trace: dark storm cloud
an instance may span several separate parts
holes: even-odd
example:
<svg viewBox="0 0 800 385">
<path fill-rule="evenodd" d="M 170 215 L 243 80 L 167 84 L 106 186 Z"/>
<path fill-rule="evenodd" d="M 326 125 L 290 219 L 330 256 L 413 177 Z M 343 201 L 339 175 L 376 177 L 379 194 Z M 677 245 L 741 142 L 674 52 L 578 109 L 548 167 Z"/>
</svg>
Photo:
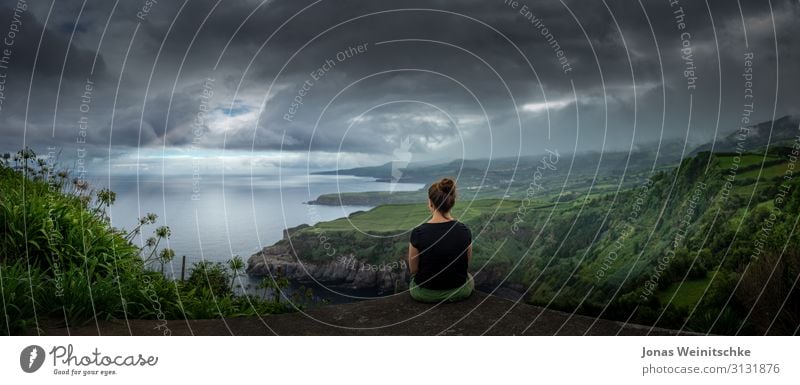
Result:
<svg viewBox="0 0 800 385">
<path fill-rule="evenodd" d="M 322 1 L 304 10 L 311 2 L 289 1 L 218 1 L 160 2 L 144 13 L 144 1 L 88 1 L 76 23 L 83 1 L 59 1 L 50 13 L 50 3 L 30 3 L 14 50 L 0 123 L 8 150 L 21 145 L 24 125 L 28 145 L 73 145 L 87 78 L 93 82 L 88 143 L 98 148 L 175 147 L 307 151 L 389 154 L 410 139 L 412 152 L 441 158 L 443 153 L 466 157 L 538 152 L 549 146 L 563 151 L 607 148 L 618 149 L 664 137 L 702 142 L 711 139 L 719 119 L 720 135 L 735 128 L 741 114 L 743 54 L 754 52 L 756 119 L 770 119 L 774 104 L 777 115 L 797 112 L 798 93 L 784 85 L 797 83 L 799 6 L 793 1 L 743 1 L 740 9 L 736 1 L 680 1 L 692 47 L 697 87 L 689 92 L 683 73 L 688 64 L 681 54 L 681 32 L 676 27 L 676 8 L 667 1 L 519 1 L 515 7 L 504 1 L 415 1 L 398 3 L 385 1 Z M 17 1 L 0 2 L 0 32 L 8 28 Z M 563 51 L 571 69 L 566 71 L 553 48 L 554 41 Z M 48 20 L 35 68 L 33 62 L 45 19 Z M 66 52 L 69 51 L 60 93 L 56 95 Z M 214 96 L 204 101 L 202 94 L 209 83 Z M 693 97 L 692 119 L 689 133 L 689 94 Z M 777 32 L 778 53 L 774 50 L 773 21 Z M 553 34 L 549 42 L 541 28 Z M 316 79 L 310 73 L 322 68 Z M 89 70 L 97 57 L 94 74 Z"/>
<path fill-rule="evenodd" d="M 15 36 L 12 49 L 13 68 L 17 71 L 13 74 L 23 77 L 28 77 L 33 70 L 35 61 L 35 69 L 37 77 L 50 78 L 69 80 L 82 77 L 83 69 L 91 67 L 94 63 L 94 52 L 69 43 L 69 36 L 72 32 L 73 24 L 67 24 L 45 29 L 39 46 L 39 39 L 43 32 L 43 24 L 28 12 L 19 13 L 20 33 Z M 0 26 L 10 26 L 14 17 L 14 9 L 4 7 L 0 16 Z M 101 72 L 105 71 L 105 64 L 101 56 L 95 65 L 96 71 Z M 68 59 L 65 64 L 65 58 L 69 49 Z"/>
</svg>

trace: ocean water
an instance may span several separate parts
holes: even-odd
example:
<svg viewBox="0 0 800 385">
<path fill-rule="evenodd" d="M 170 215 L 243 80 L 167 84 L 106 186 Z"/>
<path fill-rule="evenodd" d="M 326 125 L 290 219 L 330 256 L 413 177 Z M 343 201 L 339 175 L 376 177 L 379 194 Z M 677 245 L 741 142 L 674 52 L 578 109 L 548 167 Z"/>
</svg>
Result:
<svg viewBox="0 0 800 385">
<path fill-rule="evenodd" d="M 165 225 L 170 227 L 171 235 L 167 242 L 161 245 L 174 249 L 177 257 L 165 269 L 166 275 L 180 278 L 181 257 L 186 254 L 187 274 L 192 263 L 204 260 L 225 262 L 236 254 L 247 260 L 249 256 L 281 239 L 284 228 L 344 217 L 353 212 L 372 208 L 364 206 L 325 206 L 304 204 L 320 195 L 327 193 L 369 191 L 389 191 L 390 183 L 377 182 L 370 178 L 328 175 L 251 176 L 247 175 L 204 176 L 198 182 L 190 176 L 126 175 L 93 181 L 94 187 L 107 186 L 118 195 L 110 211 L 113 226 L 130 230 L 135 226 L 139 217 L 151 212 L 159 215 L 156 224 L 144 228 L 141 236 L 136 238 L 136 243 L 141 244 L 151 235 L 157 226 Z M 392 188 L 396 191 L 418 190 L 422 184 L 397 184 Z"/>
</svg>

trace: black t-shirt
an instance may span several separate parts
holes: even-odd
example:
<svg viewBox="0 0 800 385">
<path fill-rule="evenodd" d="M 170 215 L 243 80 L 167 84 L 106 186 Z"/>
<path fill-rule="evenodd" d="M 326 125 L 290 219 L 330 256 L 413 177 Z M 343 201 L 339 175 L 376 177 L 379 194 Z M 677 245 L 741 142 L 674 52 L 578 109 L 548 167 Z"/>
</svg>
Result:
<svg viewBox="0 0 800 385">
<path fill-rule="evenodd" d="M 414 281 L 423 288 L 438 290 L 444 290 L 459 287 L 467 281 L 468 261 L 467 250 L 472 240 L 471 233 L 467 226 L 460 222 L 453 220 L 448 222 L 436 223 L 424 223 L 411 231 L 410 243 L 419 251 L 419 267 Z"/>
</svg>

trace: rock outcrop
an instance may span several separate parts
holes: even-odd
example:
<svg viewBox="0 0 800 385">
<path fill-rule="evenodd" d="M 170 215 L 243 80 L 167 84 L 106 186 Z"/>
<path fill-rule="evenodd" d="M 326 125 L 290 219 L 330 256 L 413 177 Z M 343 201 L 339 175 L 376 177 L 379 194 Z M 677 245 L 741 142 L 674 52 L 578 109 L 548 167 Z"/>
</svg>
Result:
<svg viewBox="0 0 800 385">
<path fill-rule="evenodd" d="M 290 280 L 303 283 L 314 281 L 328 285 L 336 285 L 356 289 L 375 289 L 380 293 L 393 293 L 408 289 L 409 278 L 407 264 L 403 261 L 395 261 L 378 265 L 368 263 L 351 255 L 332 257 L 327 261 L 310 261 L 298 258 L 287 244 L 281 242 L 263 249 L 249 258 L 246 271 L 249 276 L 262 277 L 274 275 L 282 276 Z"/>
</svg>

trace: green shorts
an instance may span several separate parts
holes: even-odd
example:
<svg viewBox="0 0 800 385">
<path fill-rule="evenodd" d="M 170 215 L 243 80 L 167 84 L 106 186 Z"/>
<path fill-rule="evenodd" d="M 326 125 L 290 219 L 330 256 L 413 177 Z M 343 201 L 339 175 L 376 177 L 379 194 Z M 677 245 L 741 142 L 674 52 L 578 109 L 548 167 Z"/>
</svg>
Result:
<svg viewBox="0 0 800 385">
<path fill-rule="evenodd" d="M 456 288 L 445 290 L 436 290 L 424 288 L 418 285 L 415 281 L 413 277 L 410 283 L 410 287 L 409 291 L 412 298 L 421 302 L 432 303 L 443 302 L 441 301 L 452 302 L 459 301 L 469 297 L 474 289 L 474 280 L 471 274 L 468 274 L 468 279 L 463 285 Z"/>
</svg>

